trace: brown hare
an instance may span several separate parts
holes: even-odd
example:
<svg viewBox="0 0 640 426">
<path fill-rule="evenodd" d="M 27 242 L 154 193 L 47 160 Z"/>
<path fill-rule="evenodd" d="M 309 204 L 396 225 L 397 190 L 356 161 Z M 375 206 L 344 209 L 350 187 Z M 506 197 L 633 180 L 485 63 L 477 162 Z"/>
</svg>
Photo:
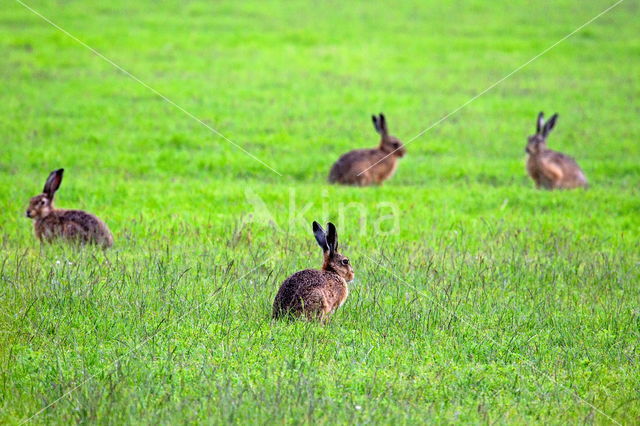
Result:
<svg viewBox="0 0 640 426">
<path fill-rule="evenodd" d="M 544 113 L 540 112 L 537 119 L 536 134 L 528 137 L 528 143 L 525 150 L 528 155 L 527 164 L 526 166 L 528 173 L 535 182 L 536 188 L 553 189 L 568 189 L 580 187 L 588 187 L 587 180 L 583 172 L 573 158 L 559 152 L 553 151 L 547 148 L 546 140 L 549 134 L 554 127 L 558 117 L 557 113 L 552 116 L 546 123 L 544 120 Z"/>
<path fill-rule="evenodd" d="M 373 123 L 376 130 L 381 136 L 379 148 L 353 150 L 341 156 L 334 164 L 331 169 L 328 180 L 331 183 L 362 186 L 380 184 L 391 177 L 397 169 L 397 160 L 406 154 L 406 149 L 400 140 L 389 134 L 385 116 L 381 113 L 378 117 L 372 116 Z"/>
<path fill-rule="evenodd" d="M 326 233 L 318 223 L 313 221 L 313 230 L 316 240 L 324 252 L 324 260 L 321 271 L 309 269 L 297 272 L 285 280 L 280 287 L 273 304 L 273 318 L 279 318 L 289 315 L 297 317 L 303 315 L 308 319 L 328 320 L 328 316 L 344 303 L 348 295 L 347 282 L 353 280 L 354 273 L 348 258 L 338 253 L 338 239 L 336 229 L 332 223 L 328 223 L 328 232 Z"/>
<path fill-rule="evenodd" d="M 56 209 L 53 204 L 54 196 L 60 185 L 62 180 L 64 169 L 59 169 L 50 173 L 43 189 L 43 193 L 31 198 L 26 216 L 35 220 L 34 225 L 36 237 L 43 242 L 50 242 L 56 239 L 60 239 L 83 243 L 95 243 L 106 248 L 113 245 L 113 237 L 107 225 L 95 216 L 84 211 Z"/>
</svg>

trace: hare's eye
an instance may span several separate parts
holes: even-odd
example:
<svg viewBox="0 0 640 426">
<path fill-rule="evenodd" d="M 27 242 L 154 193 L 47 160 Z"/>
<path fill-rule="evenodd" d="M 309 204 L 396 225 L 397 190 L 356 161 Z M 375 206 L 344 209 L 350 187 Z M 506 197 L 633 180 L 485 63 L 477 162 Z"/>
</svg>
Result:
<svg viewBox="0 0 640 426">
<path fill-rule="evenodd" d="M 346 259 L 342 259 L 341 263 L 346 266 L 347 265 L 349 264 L 349 260 L 345 258 Z"/>
</svg>

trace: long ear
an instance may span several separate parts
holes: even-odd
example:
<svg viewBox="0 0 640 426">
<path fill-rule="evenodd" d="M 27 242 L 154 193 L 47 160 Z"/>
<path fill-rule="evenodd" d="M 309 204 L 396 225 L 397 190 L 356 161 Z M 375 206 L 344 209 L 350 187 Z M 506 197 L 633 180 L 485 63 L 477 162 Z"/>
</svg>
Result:
<svg viewBox="0 0 640 426">
<path fill-rule="evenodd" d="M 337 230 L 333 223 L 329 222 L 328 224 L 327 241 L 330 251 L 331 256 L 332 255 L 336 252 L 337 252 L 338 244 Z"/>
<path fill-rule="evenodd" d="M 387 135 L 389 134 L 385 116 L 381 113 L 380 112 L 379 117 L 380 126 L 382 133 L 382 134 Z"/>
<path fill-rule="evenodd" d="M 43 192 L 50 200 L 53 200 L 55 192 L 57 191 L 60 186 L 62 180 L 64 169 L 59 169 L 50 173 L 49 177 L 47 179 L 44 187 Z"/>
<path fill-rule="evenodd" d="M 543 131 L 542 133 L 544 137 L 547 137 L 548 135 L 555 126 L 558 116 L 557 112 L 544 124 Z"/>
<path fill-rule="evenodd" d="M 379 134 L 382 134 L 382 130 L 379 123 L 378 119 L 379 118 L 374 115 L 372 115 L 372 121 L 374 125 L 374 127 Z"/>
<path fill-rule="evenodd" d="M 540 132 L 542 131 L 544 124 L 544 113 L 542 112 L 541 111 L 538 115 L 536 124 L 536 134 L 542 133 Z"/>
<path fill-rule="evenodd" d="M 325 233 L 322 227 L 315 221 L 313 223 L 313 229 L 314 235 L 319 246 L 322 248 L 323 252 L 327 252 L 331 249 L 330 248 L 327 242 L 327 238 Z"/>
</svg>

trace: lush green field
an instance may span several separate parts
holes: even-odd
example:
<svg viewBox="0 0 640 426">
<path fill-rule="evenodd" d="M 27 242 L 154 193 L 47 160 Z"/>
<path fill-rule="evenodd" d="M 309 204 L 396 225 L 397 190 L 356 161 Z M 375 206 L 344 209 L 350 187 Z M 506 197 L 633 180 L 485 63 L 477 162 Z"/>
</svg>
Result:
<svg viewBox="0 0 640 426">
<path fill-rule="evenodd" d="M 27 1 L 28 5 L 147 84 L 140 84 L 13 0 L 0 7 L 0 382 L 0 423 L 171 423 L 521 423 L 640 423 L 640 79 L 640 9 L 636 0 L 624 2 L 409 144 L 395 177 L 380 188 L 346 188 L 327 185 L 326 176 L 333 161 L 346 150 L 378 143 L 369 115 L 384 111 L 392 133 L 407 141 L 611 5 L 611 1 L 545 1 L 529 4 L 507 1 L 415 2 L 131 2 Z M 356 274 L 348 300 L 328 324 L 272 322 L 271 303 L 280 283 L 295 270 L 321 266 L 321 253 L 310 232 L 313 220 L 336 222 L 343 253 L 351 258 Z M 38 244 L 24 212 L 29 198 L 40 191 L 50 170 L 66 168 L 56 205 L 93 211 L 110 225 L 117 243 L 111 250 Z M 576 157 L 591 182 L 589 191 L 536 191 L 524 168 L 524 148 L 539 110 L 561 113 L 549 145 Z M 261 164 L 155 94 L 151 87 L 267 164 Z"/>
</svg>

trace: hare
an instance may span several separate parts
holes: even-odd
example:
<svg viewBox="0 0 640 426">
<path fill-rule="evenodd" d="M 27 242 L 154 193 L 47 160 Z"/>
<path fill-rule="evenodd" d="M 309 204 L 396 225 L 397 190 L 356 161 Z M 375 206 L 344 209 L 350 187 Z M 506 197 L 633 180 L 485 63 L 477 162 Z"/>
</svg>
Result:
<svg viewBox="0 0 640 426">
<path fill-rule="evenodd" d="M 389 134 L 385 116 L 381 113 L 378 117 L 372 116 L 373 123 L 376 130 L 381 136 L 380 146 L 378 148 L 353 150 L 341 156 L 334 164 L 331 169 L 328 180 L 331 183 L 362 186 L 377 184 L 381 184 L 395 173 L 397 166 L 397 160 L 406 154 L 406 149 L 400 140 Z"/>
<path fill-rule="evenodd" d="M 587 180 L 583 172 L 573 158 L 559 152 L 553 151 L 547 148 L 546 140 L 549 134 L 554 127 L 558 117 L 558 113 L 554 114 L 545 124 L 543 112 L 540 112 L 537 119 L 536 134 L 528 137 L 528 142 L 525 150 L 528 155 L 527 164 L 526 166 L 528 173 L 535 182 L 536 188 L 553 189 L 568 189 L 580 187 L 588 187 Z"/>
<path fill-rule="evenodd" d="M 297 272 L 285 280 L 280 287 L 273 304 L 273 317 L 278 318 L 289 315 L 298 317 L 304 314 L 307 319 L 319 319 L 326 322 L 329 315 L 344 303 L 348 295 L 347 282 L 353 280 L 354 274 L 348 258 L 338 253 L 338 239 L 336 229 L 332 223 L 328 223 L 328 232 L 326 233 L 318 223 L 313 221 L 313 233 L 324 254 L 324 260 L 321 271 L 309 269 Z"/>
<path fill-rule="evenodd" d="M 60 185 L 62 180 L 64 169 L 59 169 L 50 173 L 43 190 L 42 194 L 32 197 L 25 215 L 34 220 L 35 236 L 42 242 L 50 242 L 59 238 L 70 241 L 85 243 L 95 243 L 106 248 L 113 245 L 113 237 L 107 225 L 95 216 L 84 211 L 56 209 L 53 205 L 54 196 Z"/>
</svg>

